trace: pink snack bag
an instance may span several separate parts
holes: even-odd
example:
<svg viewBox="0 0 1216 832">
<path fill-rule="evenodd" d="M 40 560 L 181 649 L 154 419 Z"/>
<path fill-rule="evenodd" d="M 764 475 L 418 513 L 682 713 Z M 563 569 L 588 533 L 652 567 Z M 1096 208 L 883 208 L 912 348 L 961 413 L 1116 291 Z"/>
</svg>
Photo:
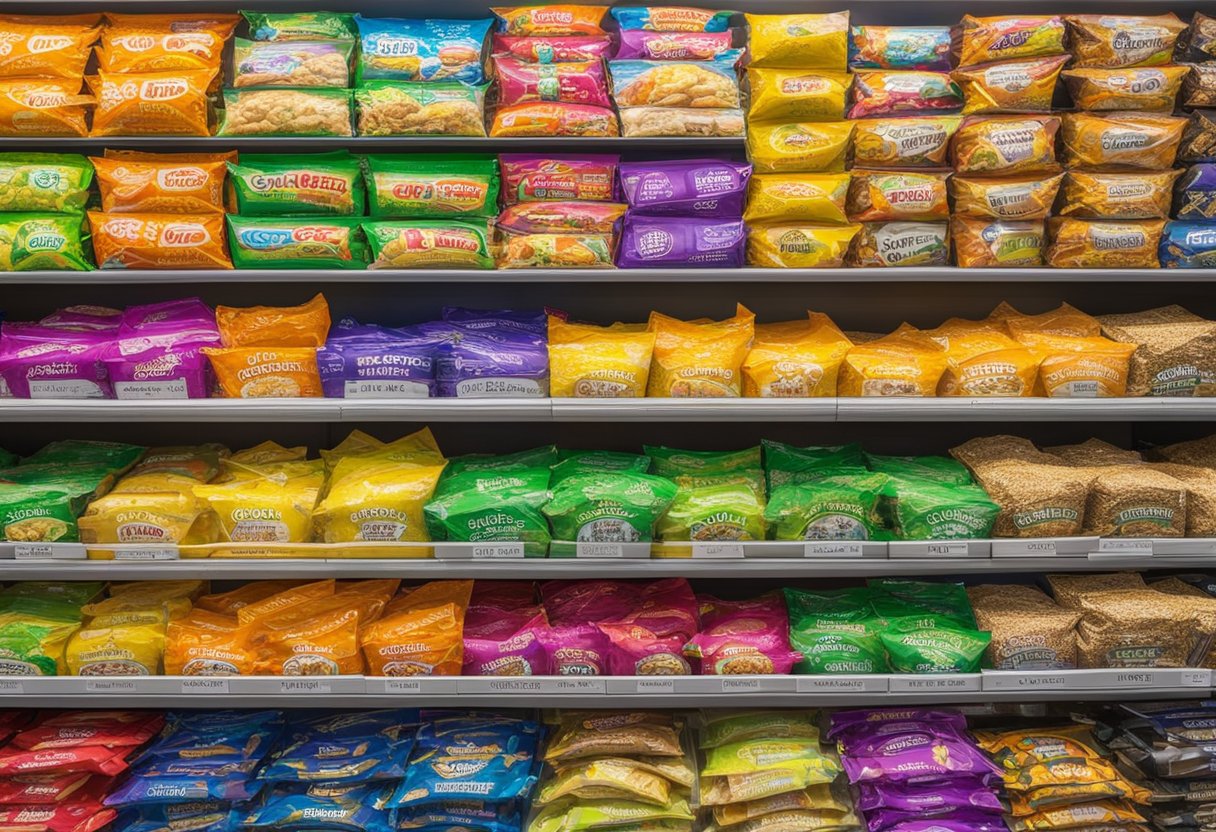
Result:
<svg viewBox="0 0 1216 832">
<path fill-rule="evenodd" d="M 607 35 L 589 36 L 512 36 L 495 33 L 492 40 L 492 52 L 493 56 L 506 55 L 528 63 L 544 64 L 589 61 L 605 58 L 611 49 L 611 40 Z"/>
<path fill-rule="evenodd" d="M 536 102 L 558 102 L 610 108 L 603 63 L 598 59 L 580 62 L 542 64 L 525 62 L 513 57 L 495 56 L 493 60 L 499 86 L 500 105 L 505 106 Z"/>
<path fill-rule="evenodd" d="M 462 676 L 526 676 L 549 675 L 548 656 L 541 637 L 547 627 L 544 612 L 539 611 L 536 615 L 524 623 L 522 627 L 512 634 L 502 638 L 470 636 L 466 622 Z"/>
<path fill-rule="evenodd" d="M 609 665 L 612 675 L 636 676 L 673 675 L 688 675 L 692 670 L 683 655 L 685 638 L 679 635 L 660 637 L 646 627 L 634 624 L 603 623 L 598 626 L 612 642 Z"/>
<path fill-rule="evenodd" d="M 502 191 L 506 205 L 522 202 L 543 201 L 614 201 L 616 194 L 616 177 L 620 159 L 618 155 L 592 154 L 575 156 L 564 154 L 501 154 L 499 158 L 503 182 Z"/>
<path fill-rule="evenodd" d="M 688 61 L 708 61 L 732 48 L 732 31 L 718 32 L 658 32 L 642 30 L 625 30 L 620 33 L 621 41 L 615 59 L 669 60 Z"/>
<path fill-rule="evenodd" d="M 579 625 L 563 625 L 551 627 L 544 637 L 550 672 L 555 675 L 568 676 L 591 676 L 606 675 L 610 673 L 610 659 L 613 648 L 609 639 L 597 625 L 588 623 Z"/>
<path fill-rule="evenodd" d="M 691 638 L 685 648 L 685 655 L 700 660 L 700 674 L 707 675 L 749 674 L 788 674 L 802 657 L 801 653 L 793 650 L 788 638 L 788 617 L 783 600 L 778 596 L 771 594 L 755 599 L 742 601 L 724 601 L 707 595 L 699 598 L 703 630 Z"/>
</svg>

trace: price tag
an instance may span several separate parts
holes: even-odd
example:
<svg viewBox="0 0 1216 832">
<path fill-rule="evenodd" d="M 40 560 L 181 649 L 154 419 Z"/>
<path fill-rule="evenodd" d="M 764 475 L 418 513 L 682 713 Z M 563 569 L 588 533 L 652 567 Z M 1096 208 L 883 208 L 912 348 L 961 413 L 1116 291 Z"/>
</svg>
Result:
<svg viewBox="0 0 1216 832">
<path fill-rule="evenodd" d="M 798 691 L 831 692 L 864 692 L 866 688 L 865 681 L 858 679 L 836 679 L 827 676 L 804 679 L 798 679 Z"/>
<path fill-rule="evenodd" d="M 1180 677 L 1180 685 L 1184 687 L 1210 687 L 1212 682 L 1212 675 L 1210 670 L 1183 670 Z"/>
<path fill-rule="evenodd" d="M 637 692 L 640 694 L 670 694 L 674 693 L 675 687 L 674 680 L 670 679 L 641 679 L 637 681 Z"/>
<path fill-rule="evenodd" d="M 618 543 L 594 543 L 576 542 L 576 558 L 624 558 L 624 547 Z"/>
<path fill-rule="evenodd" d="M 926 554 L 932 556 L 967 556 L 969 549 L 967 542 L 951 541 L 946 542 L 931 542 L 926 545 Z"/>
<path fill-rule="evenodd" d="M 942 675 L 938 676 L 928 675 L 923 676 L 903 675 L 893 676 L 890 681 L 890 691 L 895 692 L 964 692 L 980 690 L 981 681 L 979 673 L 972 675 Z"/>
<path fill-rule="evenodd" d="M 818 541 L 804 543 L 804 557 L 812 558 L 817 557 L 861 557 L 863 553 L 863 544 L 859 542 L 843 541 Z"/>
<path fill-rule="evenodd" d="M 52 559 L 54 550 L 51 544 L 14 544 L 14 557 L 18 560 L 35 560 Z"/>
<path fill-rule="evenodd" d="M 1042 556 L 1057 556 L 1057 546 L 1054 540 L 1032 540 L 1025 540 L 993 541 L 992 546 L 993 556 L 1025 556 L 1029 557 Z"/>
<path fill-rule="evenodd" d="M 1143 556 L 1151 556 L 1153 552 L 1153 543 L 1151 539 L 1114 538 L 1101 538 L 1098 545 L 1098 552 L 1104 554 L 1117 554 Z"/>
<path fill-rule="evenodd" d="M 127 679 L 86 679 L 85 684 L 85 691 L 91 693 L 135 693 L 139 690 L 135 680 Z"/>
<path fill-rule="evenodd" d="M 606 682 L 602 679 L 563 678 L 548 681 L 548 685 L 554 692 L 566 694 L 606 694 Z"/>
<path fill-rule="evenodd" d="M 180 557 L 177 547 L 123 547 L 112 549 L 115 560 L 141 561 L 153 561 L 176 560 Z"/>
<path fill-rule="evenodd" d="M 723 693 L 742 692 L 759 692 L 763 689 L 761 679 L 737 678 L 739 679 L 723 678 L 721 682 Z"/>
<path fill-rule="evenodd" d="M 10 694 L 11 695 L 19 695 L 24 693 L 24 687 L 22 682 L 14 679 L 0 679 L 0 695 Z"/>
<path fill-rule="evenodd" d="M 485 559 L 489 560 L 504 559 L 516 559 L 524 557 L 524 544 L 520 542 L 501 542 L 497 543 L 476 544 L 472 548 L 472 557 L 476 560 Z"/>
<path fill-rule="evenodd" d="M 415 679 L 389 678 L 383 681 L 385 693 L 406 694 L 421 694 L 421 683 Z"/>
<path fill-rule="evenodd" d="M 327 682 L 320 679 L 312 679 L 302 678 L 300 679 L 286 679 L 280 680 L 280 693 L 289 694 L 326 694 L 331 693 L 331 685 Z"/>
<path fill-rule="evenodd" d="M 221 678 L 213 678 L 200 677 L 181 680 L 181 693 L 186 694 L 209 694 L 216 693 L 225 694 L 229 693 L 229 684 L 227 679 Z"/>
<path fill-rule="evenodd" d="M 692 548 L 692 558 L 697 559 L 739 559 L 744 557 L 744 548 L 742 544 L 734 543 L 693 543 Z"/>
<path fill-rule="evenodd" d="M 542 689 L 542 683 L 535 679 L 491 679 L 486 683 L 489 691 L 495 693 L 513 694 L 540 693 Z"/>
</svg>

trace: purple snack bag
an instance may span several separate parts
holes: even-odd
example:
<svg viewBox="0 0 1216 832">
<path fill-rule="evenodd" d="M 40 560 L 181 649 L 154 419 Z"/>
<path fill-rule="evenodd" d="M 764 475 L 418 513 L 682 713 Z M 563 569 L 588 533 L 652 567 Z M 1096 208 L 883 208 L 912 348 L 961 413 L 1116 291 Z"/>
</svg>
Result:
<svg viewBox="0 0 1216 832">
<path fill-rule="evenodd" d="M 980 778 L 954 778 L 938 782 L 929 782 L 912 784 L 887 782 L 863 783 L 858 786 L 856 809 L 868 812 L 884 809 L 915 813 L 931 813 L 939 810 L 948 811 L 963 807 L 992 810 L 998 812 L 1003 811 L 1003 806 L 991 787 Z"/>
<path fill-rule="evenodd" d="M 743 221 L 726 221 L 709 219 L 635 216 L 630 212 L 625 218 L 616 264 L 621 268 L 687 268 L 714 267 L 737 268 L 744 264 L 745 227 Z"/>
<path fill-rule="evenodd" d="M 860 783 L 882 780 L 898 782 L 933 780 L 956 774 L 967 774 L 980 776 L 999 773 L 1000 769 L 973 745 L 950 732 L 944 736 L 926 727 L 923 731 L 893 735 L 855 743 L 848 749 L 841 745 L 842 761 L 850 783 Z"/>
<path fill-rule="evenodd" d="M 966 730 L 966 719 L 960 712 L 912 708 L 899 709 L 885 708 L 883 709 L 860 709 L 836 712 L 832 715 L 830 726 L 825 735 L 828 739 L 857 730 L 875 734 L 880 726 L 893 723 L 906 723 L 911 727 L 907 730 L 914 730 L 925 723 L 944 724 L 952 726 L 956 733 Z"/>
<path fill-rule="evenodd" d="M 751 164 L 711 159 L 625 163 L 620 166 L 621 186 L 632 215 L 698 217 L 737 219 L 741 217 L 748 183 L 752 170 Z"/>
<path fill-rule="evenodd" d="M 464 333 L 451 342 L 438 345 L 435 352 L 435 372 L 439 396 L 470 398 L 505 397 L 544 398 L 549 394 L 548 353 L 544 338 L 525 331 L 499 329 Z"/>
<path fill-rule="evenodd" d="M 103 357 L 116 398 L 123 399 L 206 398 L 211 387 L 210 364 L 199 350 L 203 347 L 220 345 L 220 339 L 213 310 L 196 297 L 169 302 L 130 307 L 123 314 L 117 337 L 108 347 Z"/>
<path fill-rule="evenodd" d="M 462 307 L 448 307 L 444 306 L 442 312 L 443 321 L 468 329 L 476 330 L 497 329 L 517 329 L 529 332 L 534 332 L 542 336 L 547 335 L 547 310 L 510 310 L 478 309 Z"/>
<path fill-rule="evenodd" d="M 451 326 L 431 324 L 397 329 L 372 325 L 363 325 L 345 318 L 335 327 L 325 345 L 318 350 L 317 359 L 324 397 L 336 398 L 385 397 L 399 398 L 432 397 L 436 392 L 434 357 L 439 344 L 454 337 Z"/>
<path fill-rule="evenodd" d="M 102 359 L 106 348 L 112 339 L 112 332 L 93 330 L 61 329 L 34 323 L 6 323 L 0 326 L 0 375 L 11 396 L 16 398 L 65 399 L 113 398 L 113 394 Z"/>
<path fill-rule="evenodd" d="M 620 45 L 614 59 L 674 60 L 681 61 L 710 61 L 732 47 L 733 32 L 729 30 L 722 32 L 661 32 L 642 30 L 622 30 L 620 34 Z"/>
<path fill-rule="evenodd" d="M 519 630 L 505 639 L 465 637 L 462 676 L 526 676 L 549 675 L 547 653 L 540 636 L 546 627 L 544 614 L 540 613 L 531 619 Z"/>
<path fill-rule="evenodd" d="M 889 827 L 885 832 L 1008 832 L 1008 827 L 998 815 L 992 821 L 940 819 L 929 818 L 908 820 Z"/>
<path fill-rule="evenodd" d="M 928 819 L 966 823 L 980 825 L 989 824 L 994 831 L 1004 828 L 1000 807 L 994 811 L 985 811 L 973 808 L 948 807 L 940 810 L 903 811 L 892 809 L 877 809 L 864 812 L 868 832 L 879 832 L 912 821 Z M 925 784 L 916 784 L 923 788 Z"/>
<path fill-rule="evenodd" d="M 548 653 L 549 669 L 552 674 L 563 676 L 592 676 L 607 675 L 609 671 L 608 661 L 613 649 L 610 640 L 595 624 L 587 624 L 554 626 L 549 629 L 544 642 Z"/>
<path fill-rule="evenodd" d="M 118 328 L 123 316 L 123 311 L 106 307 L 86 305 L 77 305 L 57 310 L 39 321 L 40 326 L 87 330 L 112 330 Z"/>
</svg>

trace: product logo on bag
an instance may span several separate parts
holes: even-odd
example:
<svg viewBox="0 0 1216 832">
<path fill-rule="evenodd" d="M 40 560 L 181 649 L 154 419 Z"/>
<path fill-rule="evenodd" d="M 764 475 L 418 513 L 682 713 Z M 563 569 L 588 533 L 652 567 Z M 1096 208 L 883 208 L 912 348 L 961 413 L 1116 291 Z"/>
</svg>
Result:
<svg viewBox="0 0 1216 832">
<path fill-rule="evenodd" d="M 1018 48 L 1026 44 L 1029 40 L 1033 33 L 1033 30 L 1027 29 L 1008 33 L 1002 35 L 992 42 L 990 49 L 993 51 L 999 51 Z"/>
<path fill-rule="evenodd" d="M 26 93 L 24 103 L 29 107 L 35 109 L 44 109 L 62 106 L 67 102 L 67 95 L 61 91 L 55 90 L 34 90 Z"/>
<path fill-rule="evenodd" d="M 48 231 L 38 233 L 27 238 L 24 243 L 26 249 L 32 252 L 37 251 L 56 251 L 61 249 L 66 243 L 66 237 L 60 233 Z"/>
<path fill-rule="evenodd" d="M 73 38 L 65 35 L 34 35 L 27 41 L 27 49 L 30 54 L 39 54 L 66 49 L 73 45 Z"/>
<path fill-rule="evenodd" d="M 200 189 L 206 185 L 208 180 L 206 172 L 197 167 L 181 167 L 161 170 L 157 171 L 157 184 L 162 190 L 175 191 L 188 191 Z"/>
<path fill-rule="evenodd" d="M 145 81 L 140 84 L 139 91 L 139 97 L 146 101 L 163 101 L 172 100 L 183 96 L 189 92 L 190 86 L 184 78 L 167 78 Z"/>
<path fill-rule="evenodd" d="M 210 242 L 210 235 L 202 225 L 191 223 L 173 223 L 164 226 L 161 233 L 159 243 L 162 247 L 177 248 L 182 248 L 202 245 Z"/>
</svg>

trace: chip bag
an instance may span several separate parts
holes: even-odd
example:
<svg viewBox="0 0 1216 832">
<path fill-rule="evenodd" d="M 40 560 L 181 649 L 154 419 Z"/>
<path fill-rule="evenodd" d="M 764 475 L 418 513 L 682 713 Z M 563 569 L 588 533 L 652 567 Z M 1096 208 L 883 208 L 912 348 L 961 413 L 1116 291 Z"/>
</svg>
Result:
<svg viewBox="0 0 1216 832">
<path fill-rule="evenodd" d="M 965 100 L 962 113 L 1051 112 L 1057 79 L 1068 58 L 1067 54 L 1050 57 L 966 67 L 954 71 L 951 77 L 961 87 Z"/>
<path fill-rule="evenodd" d="M 1185 118 L 1168 115 L 1145 113 L 1113 113 L 1100 115 L 1089 113 L 1065 113 L 1062 132 L 1065 162 L 1067 166 L 1106 169 L 1122 167 L 1165 169 L 1173 165 L 1186 122 Z"/>
<path fill-rule="evenodd" d="M 206 502 L 219 518 L 225 541 L 239 543 L 296 543 L 310 541 L 312 534 L 312 515 L 321 484 L 321 475 L 288 477 L 278 481 L 267 477 L 219 485 L 203 485 L 195 488 L 195 496 Z M 250 615 L 256 610 L 249 607 Z"/>
<path fill-rule="evenodd" d="M 88 215 L 92 233 L 92 243 L 98 267 L 102 269 L 232 269 L 224 244 L 224 219 L 221 213 L 200 213 L 193 216 L 172 214 L 134 213 L 110 214 L 91 210 Z"/>
<path fill-rule="evenodd" d="M 89 186 L 93 178 L 93 168 L 85 157 L 75 154 L 24 152 L 0 153 L 0 211 L 34 212 L 43 211 L 66 212 L 82 212 L 89 197 Z"/>
<path fill-rule="evenodd" d="M 767 68 L 748 68 L 747 75 L 751 93 L 748 119 L 780 119 L 802 121 L 841 121 L 844 117 L 846 99 L 852 80 L 848 73 L 823 71 L 817 72 L 792 69 Z"/>
<path fill-rule="evenodd" d="M 656 535 L 661 541 L 716 541 L 765 540 L 764 503 L 763 495 L 747 484 L 730 482 L 680 489 L 675 498 L 656 526 Z"/>
<path fill-rule="evenodd" d="M 1067 218 L 1057 218 L 1050 223 L 1052 241 L 1047 253 L 1048 265 L 1055 268 L 1158 268 L 1157 248 L 1165 223 L 1159 220 L 1095 221 Z"/>
<path fill-rule="evenodd" d="M 359 217 L 305 218 L 251 218 L 229 215 L 227 219 L 229 248 L 236 268 L 365 269 L 367 264 L 367 246 L 362 237 Z"/>
<path fill-rule="evenodd" d="M 900 172 L 870 171 L 853 168 L 847 203 L 850 221 L 858 222 L 901 220 L 931 220 L 944 219 L 949 216 L 946 185 L 949 174 L 932 172 Z"/>
<path fill-rule="evenodd" d="M 617 471 L 576 474 L 562 480 L 552 487 L 553 497 L 541 510 L 549 519 L 555 540 L 590 542 L 630 542 L 647 541 L 653 538 L 655 524 L 670 505 L 678 490 L 677 485 L 667 478 L 634 472 Z"/>
<path fill-rule="evenodd" d="M 345 88 L 350 84 L 350 59 L 354 49 L 353 41 L 288 41 L 272 42 L 237 39 L 233 59 L 233 87 L 278 86 L 330 87 Z"/>
<path fill-rule="evenodd" d="M 455 81 L 440 82 L 375 80 L 364 83 L 353 94 L 358 107 L 357 126 L 359 136 L 442 135 L 485 137 L 484 115 L 486 84 L 474 86 Z"/>
<path fill-rule="evenodd" d="M 98 100 L 90 136 L 165 135 L 209 136 L 211 105 L 207 93 L 208 87 L 218 74 L 216 69 L 178 70 L 172 72 L 118 73 L 99 69 L 97 77 L 88 79 L 90 86 Z"/>
<path fill-rule="evenodd" d="M 777 67 L 845 71 L 847 66 L 849 31 L 849 12 L 838 12 L 825 14 L 780 14 L 768 15 L 746 14 L 745 18 L 750 31 L 749 48 L 751 67 Z"/>
<path fill-rule="evenodd" d="M 754 337 L 754 314 L 739 305 L 735 316 L 719 322 L 686 322 L 655 312 L 651 313 L 647 329 L 655 334 L 653 361 L 647 389 L 647 397 L 739 397 L 741 393 L 740 368 Z"/>
<path fill-rule="evenodd" d="M 274 41 L 351 40 L 358 34 L 352 15 L 347 13 L 322 12 L 264 12 L 242 11 L 242 16 L 246 19 L 251 38 L 260 41 Z"/>
<path fill-rule="evenodd" d="M 550 315 L 548 327 L 548 337 L 551 395 L 556 398 L 638 398 L 646 395 L 648 380 L 656 333 L 622 325 L 607 327 L 573 323 Z"/>
<path fill-rule="evenodd" d="M 165 674 L 177 676 L 235 676 L 253 672 L 253 659 L 245 644 L 247 632 L 242 630 L 236 617 L 200 609 L 194 609 L 184 617 L 170 621 L 166 629 L 166 643 L 164 657 Z"/>
<path fill-rule="evenodd" d="M 851 122 L 841 121 L 828 123 L 796 123 L 764 122 L 751 124 L 747 132 L 747 149 L 756 173 L 807 171 L 839 172 L 845 169 L 846 154 L 854 128 Z"/>
<path fill-rule="evenodd" d="M 851 347 L 845 357 L 839 384 L 839 396 L 935 396 L 939 381 L 947 366 L 946 349 L 928 334 L 905 323 L 893 333 L 877 340 Z"/>
<path fill-rule="evenodd" d="M 337 463 L 325 496 L 317 507 L 314 522 L 323 541 L 327 543 L 340 543 L 362 541 L 426 541 L 430 539 L 423 516 L 423 507 L 431 499 L 444 465 L 423 466 L 371 459 L 354 458 Z"/>
<path fill-rule="evenodd" d="M 742 365 L 744 397 L 776 398 L 830 397 L 836 395 L 838 374 L 845 355 L 853 344 L 825 314 L 810 312 L 807 320 L 757 325 L 753 345 Z"/>
<path fill-rule="evenodd" d="M 1212 268 L 1216 263 L 1216 236 L 1210 223 L 1194 223 L 1182 221 L 1167 222 L 1159 247 L 1159 257 L 1163 268 Z"/>
<path fill-rule="evenodd" d="M 856 72 L 852 93 L 852 104 L 848 111 L 848 118 L 857 119 L 936 110 L 956 111 L 964 105 L 962 90 L 949 73 L 921 71 L 861 70 Z"/>
<path fill-rule="evenodd" d="M 272 307 L 262 306 L 242 308 L 223 306 L 216 306 L 216 321 L 223 344 L 227 347 L 279 346 L 284 347 L 321 347 L 325 342 L 330 324 L 329 307 L 323 295 L 318 294 L 304 304 L 293 307 Z"/>
<path fill-rule="evenodd" d="M 0 59 L 0 78 L 61 78 L 77 82 L 81 79 L 101 27 L 97 15 L 77 20 L 48 18 L 40 16 L 6 16 L 0 18 L 0 41 L 6 45 Z"/>
<path fill-rule="evenodd" d="M 0 136 L 65 137 L 82 137 L 88 135 L 85 113 L 97 103 L 92 95 L 80 95 L 80 82 L 54 79 L 12 79 L 0 78 Z"/>
<path fill-rule="evenodd" d="M 847 265 L 857 267 L 940 266 L 947 265 L 949 260 L 949 227 L 947 222 L 915 222 L 895 221 L 862 224 L 860 231 L 853 237 L 847 259 Z"/>
<path fill-rule="evenodd" d="M 990 218 L 975 218 L 956 216 L 951 222 L 951 233 L 957 266 L 967 268 L 1021 267 L 1040 267 L 1043 263 L 1043 253 L 1046 235 L 1043 220 L 1029 220 L 1013 221 Z"/>
<path fill-rule="evenodd" d="M 336 215 L 362 215 L 364 211 L 364 180 L 359 160 L 347 151 L 335 151 L 330 153 L 301 155 L 243 155 L 239 162 L 232 160 L 228 165 L 232 210 L 240 215 L 252 217 L 313 214 Z"/>
<path fill-rule="evenodd" d="M 1055 154 L 1055 136 L 1060 127 L 1060 118 L 1053 116 L 968 116 L 952 139 L 952 153 L 956 173 L 967 173 L 1010 175 L 1024 173 L 1055 173 L 1059 168 Z"/>
<path fill-rule="evenodd" d="M 451 219 L 437 220 L 387 220 L 363 223 L 362 227 L 367 237 L 371 252 L 370 269 L 494 269 L 495 263 L 491 248 L 488 221 L 480 217 L 466 220 Z"/>
<path fill-rule="evenodd" d="M 1064 177 L 1063 173 L 1053 175 L 1018 178 L 963 176 L 952 176 L 948 182 L 956 216 L 983 217 L 1005 220 L 1030 220 L 1045 219 L 1051 210 Z"/>
<path fill-rule="evenodd" d="M 692 32 L 712 33 L 726 31 L 733 12 L 712 10 L 682 6 L 628 6 L 611 9 L 611 13 L 623 31 Z"/>
<path fill-rule="evenodd" d="M 1126 394 L 1130 359 L 1137 348 L 1137 344 L 1125 344 L 1101 337 L 1072 337 L 1030 332 L 1024 332 L 1017 339 L 1038 356 L 1041 360 L 1035 394 L 1040 396 L 1074 398 L 1121 397 Z"/>
<path fill-rule="evenodd" d="M 316 359 L 316 347 L 250 347 L 216 348 L 207 347 L 201 350 L 209 359 L 224 396 L 228 398 L 277 398 L 322 397 L 323 392 Z"/>
<path fill-rule="evenodd" d="M 1187 25 L 1171 13 L 1155 16 L 1128 16 L 1097 14 L 1069 15 L 1065 18 L 1069 29 L 1071 51 L 1074 58 L 1074 67 L 1108 67 L 1153 66 L 1171 63 L 1175 43 Z"/>
<path fill-rule="evenodd" d="M 493 156 L 465 157 L 444 154 L 432 157 L 413 155 L 408 157 L 372 155 L 366 157 L 370 215 L 376 217 L 434 217 L 493 216 L 497 211 L 499 180 L 497 160 Z"/>
<path fill-rule="evenodd" d="M 1114 172 L 1110 173 L 1073 170 L 1066 173 L 1058 215 L 1095 219 L 1165 219 L 1169 217 L 1174 182 L 1184 172 L 1180 169 L 1161 171 Z"/>
<path fill-rule="evenodd" d="M 750 178 L 743 217 L 747 223 L 768 222 L 818 222 L 839 224 L 847 221 L 845 203 L 851 175 L 847 172 L 826 174 L 773 174 L 754 176 Z"/>
<path fill-rule="evenodd" d="M 78 215 L 51 213 L 0 213 L 0 271 L 67 270 L 86 271 L 94 268 L 83 241 L 83 221 Z"/>
<path fill-rule="evenodd" d="M 394 600 L 392 612 L 367 627 L 361 635 L 361 641 L 370 676 L 455 676 L 461 673 L 463 661 L 463 619 L 470 600 L 473 581 L 436 581 L 422 586 L 405 595 L 400 601 Z"/>
<path fill-rule="evenodd" d="M 523 137 L 578 136 L 611 137 L 621 135 L 621 124 L 616 114 L 611 108 L 556 102 L 534 102 L 501 107 L 496 110 L 489 131 L 490 137 Z"/>
<path fill-rule="evenodd" d="M 1076 107 L 1083 110 L 1144 110 L 1172 112 L 1187 69 L 1181 66 L 1164 66 L 1155 68 L 1129 68 L 1123 69 L 1079 68 L 1064 70 L 1063 75 L 1065 85 Z"/>
<path fill-rule="evenodd" d="M 865 119 L 856 121 L 853 142 L 854 165 L 864 168 L 917 167 L 937 167 L 946 165 L 951 139 L 962 123 L 961 116 L 942 115 L 938 116 L 911 116 L 900 118 Z"/>
<path fill-rule="evenodd" d="M 70 638 L 66 647 L 66 662 L 69 673 L 74 676 L 152 676 L 161 674 L 165 624 L 161 623 L 80 629 Z"/>
<path fill-rule="evenodd" d="M 217 157 L 209 161 L 200 158 L 192 162 L 131 160 L 91 157 L 102 199 L 102 210 L 109 213 L 190 213 L 223 211 L 223 190 L 227 168 L 225 160 Z"/>
<path fill-rule="evenodd" d="M 562 4 L 558 5 L 492 7 L 490 11 L 497 17 L 497 30 L 509 36 L 589 36 L 603 34 L 602 22 L 606 10 L 602 6 Z"/>
<path fill-rule="evenodd" d="M 97 51 L 99 69 L 113 73 L 162 73 L 189 70 L 220 70 L 224 46 L 240 19 L 236 14 L 189 15 L 123 14 L 106 13 L 107 24 L 101 33 L 101 41 Z"/>
<path fill-rule="evenodd" d="M 1066 54 L 1064 42 L 1066 29 L 1064 21 L 1059 16 L 1012 16 L 978 17 L 966 14 L 961 22 L 961 46 L 958 64 L 965 67 L 996 61 L 1006 61 L 1014 59 Z"/>
<path fill-rule="evenodd" d="M 217 136 L 299 136 L 348 137 L 354 135 L 352 123 L 354 93 L 350 90 L 330 88 L 298 88 L 275 87 L 228 89 L 223 92 L 224 108 Z"/>
<path fill-rule="evenodd" d="M 370 18 L 357 13 L 354 18 L 360 41 L 359 57 L 357 63 L 357 82 L 361 87 L 364 81 L 379 79 L 401 81 L 457 81 L 472 85 L 480 84 L 485 80 L 481 54 L 492 23 L 490 19 L 467 20 Z"/>
<path fill-rule="evenodd" d="M 851 27 L 849 47 L 849 68 L 854 69 L 885 69 L 942 71 L 951 69 L 951 27 L 905 26 L 862 26 Z"/>
<path fill-rule="evenodd" d="M 820 225 L 809 223 L 769 223 L 748 225 L 747 262 L 749 266 L 772 268 L 838 268 L 842 266 L 852 240 L 863 226 L 857 224 L 837 225 Z"/>
</svg>

